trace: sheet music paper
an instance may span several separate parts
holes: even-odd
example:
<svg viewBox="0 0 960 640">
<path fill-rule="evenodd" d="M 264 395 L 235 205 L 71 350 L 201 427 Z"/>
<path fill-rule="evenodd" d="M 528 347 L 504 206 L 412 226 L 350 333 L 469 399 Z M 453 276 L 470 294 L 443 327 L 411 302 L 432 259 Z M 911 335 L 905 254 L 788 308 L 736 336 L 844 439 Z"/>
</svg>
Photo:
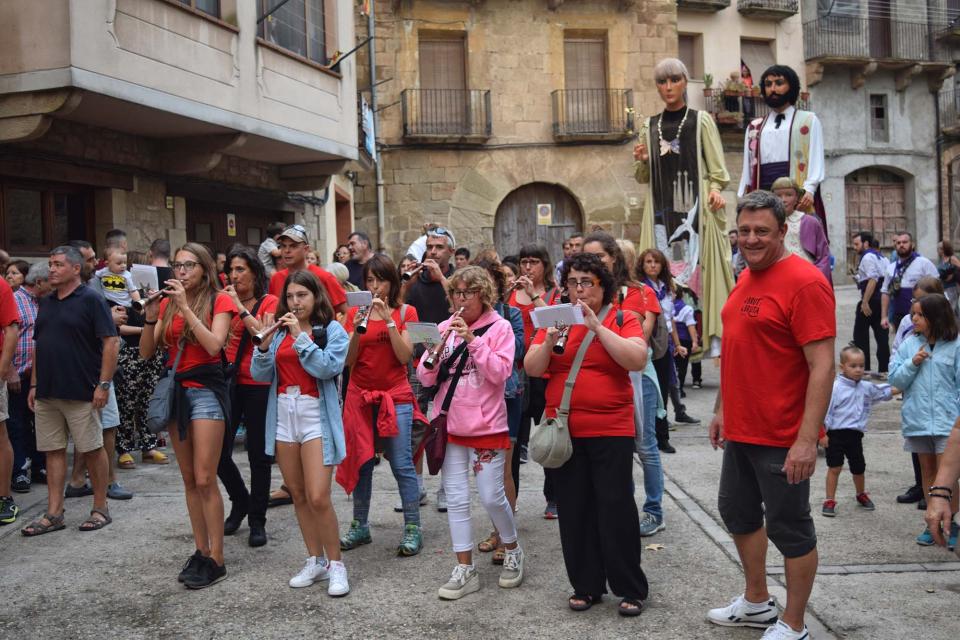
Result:
<svg viewBox="0 0 960 640">
<path fill-rule="evenodd" d="M 584 324 L 583 314 L 582 310 L 579 306 L 568 303 L 535 308 L 531 313 L 531 318 L 535 328 L 539 329 L 551 327 L 561 324 L 568 326 Z"/>
<path fill-rule="evenodd" d="M 412 343 L 416 344 L 420 343 L 428 345 L 434 345 L 440 342 L 442 336 L 441 335 L 437 324 L 421 322 L 409 322 L 405 326 Z"/>
<path fill-rule="evenodd" d="M 358 291 L 356 292 L 347 292 L 346 295 L 348 307 L 352 307 L 371 306 L 373 297 L 370 291 Z"/>
</svg>

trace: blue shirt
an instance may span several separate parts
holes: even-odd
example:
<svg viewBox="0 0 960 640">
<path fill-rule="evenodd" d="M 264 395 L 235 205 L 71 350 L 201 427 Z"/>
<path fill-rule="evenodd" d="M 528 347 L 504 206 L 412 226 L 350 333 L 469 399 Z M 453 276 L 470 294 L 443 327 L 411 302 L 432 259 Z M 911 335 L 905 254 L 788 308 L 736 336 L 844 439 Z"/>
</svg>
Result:
<svg viewBox="0 0 960 640">
<path fill-rule="evenodd" d="M 856 382 L 842 375 L 838 375 L 834 383 L 831 399 L 824 421 L 827 431 L 839 429 L 855 429 L 865 433 L 870 410 L 874 402 L 890 400 L 892 396 L 890 384 L 877 385 L 863 380 Z"/>
</svg>

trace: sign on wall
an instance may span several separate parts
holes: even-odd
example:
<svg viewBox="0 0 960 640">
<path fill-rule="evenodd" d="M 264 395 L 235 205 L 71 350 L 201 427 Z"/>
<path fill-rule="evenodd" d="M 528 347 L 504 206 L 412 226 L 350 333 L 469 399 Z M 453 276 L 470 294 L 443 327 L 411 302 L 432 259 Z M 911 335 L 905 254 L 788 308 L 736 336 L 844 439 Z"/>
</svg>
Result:
<svg viewBox="0 0 960 640">
<path fill-rule="evenodd" d="M 236 215 L 232 213 L 227 213 L 227 233 L 228 237 L 237 237 L 237 232 Z"/>
<path fill-rule="evenodd" d="M 537 224 L 543 226 L 552 225 L 552 219 L 553 205 L 549 203 L 537 205 Z"/>
</svg>

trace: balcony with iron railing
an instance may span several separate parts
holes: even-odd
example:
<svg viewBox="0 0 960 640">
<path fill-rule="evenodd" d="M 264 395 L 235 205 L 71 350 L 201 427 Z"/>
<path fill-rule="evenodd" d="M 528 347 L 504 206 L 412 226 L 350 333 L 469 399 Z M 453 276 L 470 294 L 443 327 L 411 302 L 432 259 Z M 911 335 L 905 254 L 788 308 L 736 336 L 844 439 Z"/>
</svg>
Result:
<svg viewBox="0 0 960 640">
<path fill-rule="evenodd" d="M 747 17 L 758 19 L 764 19 L 780 21 L 795 15 L 799 12 L 799 0 L 737 0 L 737 8 L 738 12 Z"/>
<path fill-rule="evenodd" d="M 405 139 L 426 142 L 453 142 L 481 144 L 492 136 L 491 99 L 490 90 L 448 89 L 406 89 L 401 92 L 401 105 L 403 125 L 403 135 Z"/>
<path fill-rule="evenodd" d="M 938 96 L 938 105 L 941 131 L 943 135 L 952 139 L 960 139 L 960 87 L 951 86 L 951 87 L 940 92 Z"/>
<path fill-rule="evenodd" d="M 717 12 L 730 6 L 730 0 L 677 0 L 677 5 L 678 9 L 684 10 L 706 12 Z"/>
<path fill-rule="evenodd" d="M 771 110 L 762 97 L 751 93 L 733 95 L 716 89 L 711 95 L 704 96 L 705 110 L 712 115 L 721 129 L 744 129 L 753 119 L 764 117 L 769 114 Z M 803 92 L 796 105 L 797 109 L 806 110 L 811 109 L 809 97 Z"/>
<path fill-rule="evenodd" d="M 553 91 L 551 95 L 553 110 L 553 133 L 556 139 L 574 140 L 579 139 L 606 140 L 622 140 L 633 135 L 634 124 L 633 105 L 633 93 L 631 89 L 571 89 Z"/>
</svg>

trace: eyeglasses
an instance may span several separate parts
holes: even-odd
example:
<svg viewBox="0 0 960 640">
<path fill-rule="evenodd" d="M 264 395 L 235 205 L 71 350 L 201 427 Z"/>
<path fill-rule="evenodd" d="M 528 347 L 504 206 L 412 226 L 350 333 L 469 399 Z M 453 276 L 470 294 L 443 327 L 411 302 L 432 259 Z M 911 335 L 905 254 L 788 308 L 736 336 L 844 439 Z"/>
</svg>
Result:
<svg viewBox="0 0 960 640">
<path fill-rule="evenodd" d="M 522 266 L 535 266 L 543 263 L 541 259 L 535 258 L 524 259 L 520 260 L 519 264 Z"/>
<path fill-rule="evenodd" d="M 581 288 L 586 290 L 598 285 L 600 283 L 596 280 L 592 279 L 586 279 L 578 280 L 574 279 L 570 279 L 565 282 L 567 289 Z"/>
<path fill-rule="evenodd" d="M 459 297 L 468 300 L 472 299 L 478 295 L 480 289 L 467 289 L 465 290 L 454 290 L 451 295 L 454 297 Z"/>
<path fill-rule="evenodd" d="M 173 270 L 176 271 L 183 269 L 189 272 L 196 268 L 200 263 L 193 261 L 186 261 L 184 262 L 175 262 L 170 265 Z"/>
</svg>

